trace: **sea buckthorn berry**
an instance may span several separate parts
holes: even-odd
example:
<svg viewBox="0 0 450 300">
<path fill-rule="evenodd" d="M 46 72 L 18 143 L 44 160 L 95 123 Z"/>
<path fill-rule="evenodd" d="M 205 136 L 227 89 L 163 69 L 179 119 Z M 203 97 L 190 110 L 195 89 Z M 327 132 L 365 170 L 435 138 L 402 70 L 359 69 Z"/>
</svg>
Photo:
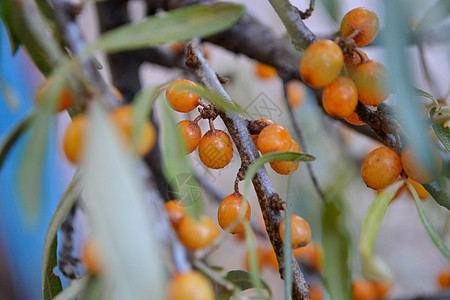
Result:
<svg viewBox="0 0 450 300">
<path fill-rule="evenodd" d="M 165 209 L 168 215 L 170 221 L 174 229 L 177 229 L 179 224 L 186 214 L 186 210 L 181 205 L 181 201 L 177 200 L 171 200 L 165 203 Z"/>
<path fill-rule="evenodd" d="M 287 87 L 287 96 L 290 106 L 294 109 L 299 108 L 303 103 L 306 98 L 306 90 L 305 85 L 301 82 L 297 80 L 292 80 L 287 83 L 286 89 Z"/>
<path fill-rule="evenodd" d="M 291 215 L 291 244 L 293 249 L 306 246 L 309 242 L 311 238 L 311 231 L 309 225 L 302 217 L 295 215 Z M 282 221 L 281 221 L 279 229 L 281 238 L 284 242 L 285 232 L 285 219 L 284 217 Z"/>
<path fill-rule="evenodd" d="M 183 90 L 183 87 L 198 87 L 195 83 L 189 80 L 176 80 L 170 84 L 166 91 L 166 98 L 170 107 L 176 111 L 185 113 L 194 110 L 199 104 L 200 97 L 195 94 L 191 92 Z"/>
<path fill-rule="evenodd" d="M 408 178 L 408 182 L 413 186 L 417 193 L 419 197 L 419 199 L 424 200 L 430 196 L 430 195 L 427 190 L 423 187 L 423 185 L 417 182 L 410 178 Z M 412 197 L 412 194 L 408 188 L 407 189 L 407 190 L 410 196 Z M 405 188 L 407 187 L 405 186 L 404 186 Z"/>
<path fill-rule="evenodd" d="M 175 275 L 169 282 L 166 289 L 166 300 L 215 300 L 215 295 L 213 286 L 209 280 L 205 276 L 199 272 L 195 271 L 188 271 L 190 272 L 180 273 Z"/>
<path fill-rule="evenodd" d="M 87 269 L 90 273 L 94 275 L 98 275 L 102 273 L 104 268 L 100 250 L 98 238 L 94 238 L 90 237 L 85 243 L 82 249 L 82 258 L 85 264 Z"/>
<path fill-rule="evenodd" d="M 221 228 L 225 230 L 235 221 L 239 218 L 241 214 L 244 209 L 246 210 L 243 216 L 243 220 L 250 221 L 251 215 L 251 211 L 250 206 L 247 201 L 243 198 L 241 194 L 237 193 L 233 193 L 225 198 L 221 203 L 218 210 L 218 222 Z M 244 231 L 244 226 L 241 220 L 230 232 L 234 234 Z"/>
<path fill-rule="evenodd" d="M 256 73 L 260 78 L 265 79 L 269 79 L 275 77 L 277 74 L 277 70 L 271 66 L 258 62 L 256 65 Z"/>
<path fill-rule="evenodd" d="M 357 112 L 352 112 L 350 115 L 344 118 L 348 123 L 359 126 L 364 125 L 365 125 L 365 123 L 361 121 L 356 113 Z"/>
<path fill-rule="evenodd" d="M 360 64 L 355 70 L 352 74 L 353 79 L 357 88 L 358 92 L 359 101 L 366 105 L 378 105 L 384 101 L 389 95 L 388 78 L 388 72 L 386 68 L 380 63 L 375 61 L 369 61 Z"/>
<path fill-rule="evenodd" d="M 55 112 L 60 112 L 67 109 L 73 104 L 73 100 L 72 93 L 69 87 L 65 86 L 61 86 L 56 97 L 58 97 L 57 103 L 57 107 L 55 108 Z M 54 77 L 50 77 L 37 89 L 35 97 L 35 101 L 38 105 L 42 102 L 49 98 L 51 95 L 50 91 L 53 84 L 55 80 Z"/>
<path fill-rule="evenodd" d="M 442 167 L 442 160 L 437 151 L 433 149 L 432 152 L 432 157 L 431 157 L 433 161 L 432 165 L 427 165 L 423 162 L 418 159 L 418 156 L 413 148 L 410 146 L 403 149 L 401 155 L 401 160 L 403 168 L 406 174 L 415 181 L 421 184 L 429 183 L 435 180 L 440 172 Z"/>
<path fill-rule="evenodd" d="M 187 154 L 192 153 L 197 147 L 201 139 L 201 130 L 198 124 L 193 122 L 189 120 L 180 121 L 177 125 L 181 133 L 187 152 Z"/>
<path fill-rule="evenodd" d="M 363 59 L 360 54 L 359 55 L 357 51 L 353 51 L 345 53 L 344 54 L 344 63 L 346 67 L 349 71 L 353 71 L 357 66 L 363 62 Z M 370 60 L 369 59 L 366 53 L 361 50 L 357 50 L 361 53 L 365 60 L 364 61 Z"/>
<path fill-rule="evenodd" d="M 269 267 L 276 271 L 280 270 L 279 269 L 279 266 L 275 251 L 274 250 L 272 246 L 269 246 L 267 249 L 263 250 L 263 258 L 262 258 L 264 265 Z"/>
<path fill-rule="evenodd" d="M 378 300 L 379 299 L 381 299 L 385 297 L 390 291 L 393 285 L 379 281 L 372 281 L 372 283 L 376 292 Z"/>
<path fill-rule="evenodd" d="M 122 138 L 126 145 L 131 145 L 133 141 L 134 127 L 134 118 L 133 120 L 134 108 L 130 105 L 124 105 L 114 109 L 111 113 L 111 117 L 114 123 L 117 127 Z M 156 131 L 153 125 L 149 120 L 145 120 L 142 125 L 140 129 L 140 135 L 137 142 L 136 149 L 136 153 L 141 156 L 144 156 L 150 152 L 153 148 L 155 144 L 156 140 Z"/>
<path fill-rule="evenodd" d="M 205 134 L 201 139 L 198 147 L 198 151 L 200 159 L 205 166 L 212 169 L 219 169 L 224 167 L 229 164 L 233 156 L 233 147 L 232 142 L 228 134 L 221 130 L 213 129 L 205 133 Z"/>
<path fill-rule="evenodd" d="M 287 129 L 280 125 L 269 125 L 262 130 L 259 135 L 258 140 L 258 147 L 261 153 L 264 154 L 271 152 L 282 151 L 288 151 L 291 146 L 291 137 Z"/>
<path fill-rule="evenodd" d="M 324 296 L 322 288 L 316 284 L 312 284 L 314 285 L 311 285 L 309 293 L 311 298 L 311 300 L 323 300 L 324 298 Z"/>
<path fill-rule="evenodd" d="M 361 279 L 357 279 L 353 281 L 352 288 L 353 300 L 373 300 L 377 299 L 377 293 L 375 288 L 372 282 L 365 280 Z"/>
<path fill-rule="evenodd" d="M 381 147 L 374 150 L 368 154 L 363 163 L 361 171 L 362 178 L 365 183 L 369 187 L 373 189 L 381 189 L 385 188 L 393 183 L 397 179 L 400 174 L 402 170 L 401 160 L 398 154 L 394 151 L 386 147 Z"/>
<path fill-rule="evenodd" d="M 367 45 L 371 43 L 376 37 L 378 33 L 379 27 L 379 21 L 377 16 L 372 10 L 361 7 L 351 10 L 342 18 L 340 30 L 343 37 L 346 38 L 358 31 L 358 33 L 352 37 L 358 47 L 362 47 Z"/>
<path fill-rule="evenodd" d="M 322 102 L 323 100 L 323 106 L 325 110 L 330 116 L 342 118 L 349 116 L 355 109 L 358 102 L 358 92 L 354 83 L 349 77 L 339 76 L 330 84 L 325 87 L 323 91 Z"/>
<path fill-rule="evenodd" d="M 450 268 L 445 269 L 439 273 L 438 280 L 438 284 L 441 289 L 445 289 L 450 288 Z"/>
<path fill-rule="evenodd" d="M 179 224 L 178 229 L 178 235 L 182 243 L 188 248 L 192 250 L 195 250 L 203 248 L 213 243 L 215 239 L 219 236 L 220 232 L 216 224 L 208 217 L 204 215 L 200 216 L 198 220 L 190 216 L 186 215 Z"/>
<path fill-rule="evenodd" d="M 88 123 L 88 119 L 83 113 L 73 118 L 72 122 L 67 128 L 64 135 L 63 140 L 63 148 L 65 155 L 69 161 L 75 164 L 80 162 L 83 154 L 86 135 Z"/>
<path fill-rule="evenodd" d="M 262 268 L 265 266 L 264 263 L 264 249 L 258 246 L 257 248 L 256 246 L 255 253 L 258 270 L 261 272 Z M 250 270 L 250 252 L 248 248 L 244 258 L 244 267 L 246 270 Z"/>
<path fill-rule="evenodd" d="M 304 247 L 296 248 L 298 249 L 293 249 L 293 253 L 296 259 L 301 261 L 302 263 L 306 264 L 310 267 L 320 272 L 323 268 L 323 251 L 322 247 L 318 244 L 313 242 L 310 242 L 309 244 Z"/>
<path fill-rule="evenodd" d="M 320 40 L 309 46 L 304 53 L 300 63 L 300 71 L 302 76 L 306 83 L 312 87 L 324 87 L 334 81 L 339 74 L 343 66 L 343 53 L 340 47 L 335 43 L 329 40 Z"/>
<path fill-rule="evenodd" d="M 277 173 L 281 175 L 289 175 L 292 167 L 294 163 L 293 161 L 272 161 L 274 162 L 270 162 L 270 164 L 273 170 Z M 291 146 L 289 150 L 290 151 L 296 152 L 300 152 L 300 149 L 297 143 L 292 139 L 291 140 Z M 293 171 L 294 172 L 298 169 L 300 162 L 300 161 L 296 163 L 294 168 Z"/>
</svg>

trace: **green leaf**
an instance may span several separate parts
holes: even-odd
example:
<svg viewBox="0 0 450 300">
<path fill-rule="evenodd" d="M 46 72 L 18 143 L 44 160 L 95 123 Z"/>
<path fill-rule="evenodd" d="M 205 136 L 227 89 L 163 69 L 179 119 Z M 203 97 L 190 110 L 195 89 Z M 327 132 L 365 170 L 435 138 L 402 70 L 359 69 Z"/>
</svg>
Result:
<svg viewBox="0 0 450 300">
<path fill-rule="evenodd" d="M 5 135 L 0 143 L 0 171 L 6 158 L 9 152 L 15 143 L 19 138 L 30 126 L 32 122 L 34 115 L 30 114 L 19 122 L 18 124 Z"/>
<path fill-rule="evenodd" d="M 402 181 L 395 184 L 388 190 L 382 191 L 375 199 L 368 211 L 363 224 L 360 240 L 360 245 L 359 245 L 362 262 L 363 271 L 368 278 L 389 282 L 393 282 L 394 276 L 388 265 L 378 258 L 373 255 L 373 245 L 382 219 L 390 203 L 398 190 L 405 182 Z"/>
<path fill-rule="evenodd" d="M 425 228 L 433 242 L 436 246 L 439 251 L 450 261 L 450 251 L 440 237 L 430 222 L 425 214 L 421 201 L 414 187 L 408 182 L 407 184 L 408 188 L 413 196 L 414 199 L 416 204 L 417 210 L 419 214 L 421 220 Z"/>
<path fill-rule="evenodd" d="M 100 101 L 94 101 L 90 106 L 87 145 L 82 164 L 85 174 L 83 178 L 85 187 L 83 198 L 92 231 L 98 238 L 105 265 L 108 266 L 105 276 L 106 283 L 112 290 L 113 299 L 147 299 L 150 295 L 156 299 L 164 299 L 165 273 L 159 239 L 156 213 L 148 201 L 161 201 L 158 199 L 150 200 L 158 194 L 144 188 L 144 175 L 147 170 L 142 164 L 141 160 L 132 156 L 130 151 L 120 142 L 120 138 L 108 116 L 107 110 L 101 106 Z"/>
<path fill-rule="evenodd" d="M 233 271 L 229 271 L 225 277 L 226 280 L 229 281 L 237 286 L 243 291 L 249 289 L 254 288 L 254 285 L 252 280 L 252 276 L 249 272 L 241 270 L 231 270 Z M 269 298 L 273 298 L 272 293 L 270 288 L 260 277 L 260 281 L 262 285 L 262 288 L 266 291 L 269 296 Z"/>
<path fill-rule="evenodd" d="M 212 35 L 228 28 L 238 21 L 244 12 L 244 7 L 240 5 L 229 3 L 216 3 L 212 5 L 195 5 L 170 11 L 164 14 L 151 17 L 142 22 L 126 25 L 102 35 L 96 42 L 89 46 L 84 53 L 88 55 L 92 54 L 97 51 L 113 52 L 148 47 L 176 41 L 186 41 L 196 37 L 200 38 Z"/>
<path fill-rule="evenodd" d="M 20 40 L 18 35 L 13 31 L 14 25 L 13 26 L 14 19 L 12 16 L 11 10 L 13 9 L 11 6 L 11 2 L 9 1 L 0 1 L 0 16 L 2 19 L 5 25 L 6 30 L 8 34 L 11 50 L 12 55 L 14 55 L 17 51 L 20 45 Z"/>
<path fill-rule="evenodd" d="M 43 256 L 42 281 L 43 297 L 44 300 L 49 300 L 62 290 L 61 283 L 59 277 L 54 274 L 53 270 L 57 265 L 57 232 L 65 217 L 71 209 L 78 198 L 81 195 L 82 189 L 80 182 L 81 173 L 78 169 L 65 191 L 50 221 L 44 241 Z"/>
<path fill-rule="evenodd" d="M 324 248 L 324 255 L 325 271 L 324 278 L 327 289 L 332 299 L 351 299 L 351 277 L 349 253 L 350 237 L 346 226 L 345 219 L 343 201 L 340 197 L 332 197 L 335 199 L 326 203 L 322 213 L 322 244 Z"/>
<path fill-rule="evenodd" d="M 203 212 L 203 199 L 200 185 L 197 180 L 186 155 L 186 149 L 172 111 L 165 100 L 161 102 L 162 113 L 161 121 L 163 125 L 162 135 L 164 138 L 164 151 L 162 151 L 162 157 L 164 174 L 170 185 L 171 191 L 176 195 L 180 195 L 175 198 L 182 201 L 189 211 L 195 217 L 200 216 Z"/>
<path fill-rule="evenodd" d="M 437 24 L 445 19 L 449 17 L 450 11 L 450 1 L 446 0 L 438 0 L 432 7 L 427 10 L 419 22 L 416 28 L 416 32 L 418 33 L 427 31 Z"/>
<path fill-rule="evenodd" d="M 450 196 L 446 191 L 445 193 L 445 188 L 442 188 L 440 181 L 436 181 L 423 185 L 437 203 L 442 206 L 448 208 L 446 209 L 450 210 Z"/>
<path fill-rule="evenodd" d="M 450 128 L 444 126 L 444 124 L 433 124 L 432 126 L 434 131 L 439 139 L 442 143 L 448 152 L 450 152 Z"/>
<path fill-rule="evenodd" d="M 411 88 L 413 89 L 413 93 L 417 96 L 419 96 L 427 98 L 433 101 L 437 109 L 439 108 L 439 104 L 437 100 L 436 100 L 434 96 L 427 92 L 420 89 L 415 88 Z"/>
<path fill-rule="evenodd" d="M 71 283 L 69 287 L 68 287 L 55 297 L 54 300 L 68 300 L 77 299 L 76 297 L 80 295 L 84 290 L 88 284 L 92 279 L 92 277 L 88 275 L 87 275 Z M 51 299 L 53 298 L 48 298 Z"/>
</svg>

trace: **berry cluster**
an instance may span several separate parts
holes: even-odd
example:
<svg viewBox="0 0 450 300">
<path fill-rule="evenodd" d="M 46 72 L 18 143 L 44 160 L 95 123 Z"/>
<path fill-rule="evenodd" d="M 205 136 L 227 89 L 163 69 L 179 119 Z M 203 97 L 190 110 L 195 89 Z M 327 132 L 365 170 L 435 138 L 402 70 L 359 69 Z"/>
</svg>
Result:
<svg viewBox="0 0 450 300">
<path fill-rule="evenodd" d="M 300 72 L 306 83 L 312 87 L 319 88 L 323 87 L 322 103 L 325 111 L 331 116 L 339 118 L 344 118 L 349 122 L 356 125 L 363 125 L 354 111 L 359 101 L 366 105 L 376 106 L 383 102 L 389 95 L 387 84 L 388 71 L 381 63 L 368 59 L 367 55 L 355 46 L 363 47 L 371 43 L 377 35 L 379 27 L 378 18 L 374 12 L 366 8 L 356 8 L 347 13 L 342 20 L 341 25 L 342 38 L 337 38 L 334 42 L 330 40 L 321 40 L 314 43 L 306 49 L 300 63 Z"/>
<path fill-rule="evenodd" d="M 354 300 L 369 300 L 382 299 L 390 292 L 391 288 L 389 284 L 377 281 L 370 281 L 362 279 L 355 279 L 352 284 L 352 292 Z"/>
</svg>

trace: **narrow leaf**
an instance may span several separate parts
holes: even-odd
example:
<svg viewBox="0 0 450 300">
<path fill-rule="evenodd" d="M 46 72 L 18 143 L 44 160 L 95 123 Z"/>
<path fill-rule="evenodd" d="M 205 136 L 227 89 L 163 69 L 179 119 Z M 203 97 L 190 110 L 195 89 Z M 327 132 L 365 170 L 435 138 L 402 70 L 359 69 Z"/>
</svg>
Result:
<svg viewBox="0 0 450 300">
<path fill-rule="evenodd" d="M 423 224 L 433 242 L 439 251 L 450 261 L 450 251 L 440 237 L 430 222 L 425 214 L 421 201 L 414 187 L 409 183 L 407 185 L 409 190 L 413 196 L 413 197 L 415 201 L 418 213 Z"/>
<path fill-rule="evenodd" d="M 244 7 L 240 5 L 229 3 L 216 3 L 212 5 L 195 5 L 170 11 L 162 15 L 153 16 L 142 22 L 126 25 L 102 35 L 98 40 L 87 49 L 84 54 L 90 55 L 97 51 L 111 52 L 135 49 L 158 45 L 175 41 L 186 41 L 196 37 L 200 38 L 212 35 L 228 28 L 238 21 L 244 12 Z"/>
<path fill-rule="evenodd" d="M 229 281 L 237 286 L 243 291 L 249 289 L 254 288 L 254 285 L 251 276 L 252 276 L 249 272 L 242 270 L 231 270 L 233 271 L 229 271 L 225 277 L 226 280 Z M 269 296 L 269 298 L 273 298 L 272 293 L 270 288 L 260 277 L 260 281 L 262 285 L 262 288 L 266 291 Z"/>
<path fill-rule="evenodd" d="M 436 181 L 426 184 L 424 184 L 425 189 L 426 189 L 437 203 L 442 206 L 450 210 L 450 196 L 441 185 L 440 181 Z"/>
<path fill-rule="evenodd" d="M 32 114 L 30 115 L 29 115 L 23 119 L 12 129 L 3 137 L 1 142 L 0 143 L 0 171 L 6 158 L 9 152 L 15 143 L 19 138 L 29 127 L 32 122 L 33 114 Z"/>
<path fill-rule="evenodd" d="M 186 155 L 186 149 L 180 133 L 177 126 L 173 113 L 165 101 L 162 102 L 162 116 L 161 120 L 163 125 L 162 135 L 164 138 L 164 151 L 162 151 L 163 168 L 165 177 L 169 183 L 172 194 L 175 198 L 182 201 L 194 217 L 198 217 L 203 211 L 203 200 L 200 185 L 197 180 Z"/>
<path fill-rule="evenodd" d="M 74 299 L 82 293 L 92 278 L 88 275 L 87 275 L 71 283 L 69 287 L 68 287 L 59 294 L 54 298 L 50 298 L 52 299 L 57 300 L 70 300 Z"/>
<path fill-rule="evenodd" d="M 6 102 L 11 110 L 15 110 L 19 107 L 19 103 L 15 93 L 14 91 L 4 79 L 0 73 L 0 91 L 4 96 L 4 98 Z"/>
<path fill-rule="evenodd" d="M 327 202 L 324 207 L 322 214 L 322 244 L 324 248 L 324 254 L 325 272 L 324 277 L 327 288 L 332 299 L 338 300 L 343 299 L 351 299 L 351 277 L 349 251 L 350 241 L 350 236 L 347 230 L 345 220 L 343 201 L 340 197 L 334 197 L 333 202 Z"/>
<path fill-rule="evenodd" d="M 433 101 L 437 109 L 439 108 L 439 104 L 437 100 L 436 100 L 434 96 L 427 92 L 420 89 L 414 88 L 413 87 L 413 92 L 415 95 L 427 98 Z"/>
<path fill-rule="evenodd" d="M 366 276 L 373 279 L 377 279 L 383 281 L 391 282 L 395 279 L 389 267 L 380 259 L 373 256 L 373 245 L 382 219 L 390 203 L 394 197 L 397 191 L 404 183 L 402 181 L 395 184 L 391 188 L 380 193 L 375 199 L 368 211 L 363 224 L 360 240 L 360 246 L 359 244 L 363 270 Z"/>
<path fill-rule="evenodd" d="M 44 243 L 43 258 L 42 279 L 43 299 L 47 300 L 51 299 L 62 289 L 59 277 L 55 275 L 53 271 L 57 264 L 57 232 L 67 214 L 73 206 L 80 195 L 82 190 L 82 187 L 80 183 L 80 178 L 81 174 L 78 170 L 69 184 L 60 201 L 50 221 L 45 238 Z"/>
<path fill-rule="evenodd" d="M 448 152 L 450 152 L 450 128 L 445 126 L 444 124 L 433 124 L 432 126 L 434 131 L 439 139 L 442 143 Z"/>
</svg>

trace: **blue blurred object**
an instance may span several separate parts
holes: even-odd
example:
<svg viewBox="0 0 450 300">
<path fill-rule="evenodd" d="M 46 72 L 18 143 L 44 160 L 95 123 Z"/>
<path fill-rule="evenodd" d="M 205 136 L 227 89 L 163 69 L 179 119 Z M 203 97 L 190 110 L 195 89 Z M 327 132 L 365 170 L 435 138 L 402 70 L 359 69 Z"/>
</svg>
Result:
<svg viewBox="0 0 450 300">
<path fill-rule="evenodd" d="M 52 214 L 64 190 L 65 183 L 59 167 L 60 160 L 58 156 L 54 129 L 50 133 L 44 172 L 42 176 L 43 192 L 38 219 L 31 224 L 25 218 L 18 192 L 18 171 L 24 146 L 28 146 L 26 138 L 22 137 L 9 154 L 0 173 L 0 246 L 7 262 L 2 262 L 2 258 L 0 254 L 0 274 L 8 267 L 13 279 L 18 299 L 42 299 L 41 286 L 41 275 L 43 246 L 46 230 Z M 18 108 L 12 109 L 6 100 L 5 95 L 0 92 L 0 134 L 1 138 L 20 120 L 31 111 L 33 104 L 33 98 L 37 84 L 42 79 L 27 55 L 21 49 L 13 58 L 5 29 L 1 23 L 0 32 L 0 77 L 9 88 L 13 90 L 19 103 Z M 7 287 L 12 290 L 12 286 Z"/>
</svg>

